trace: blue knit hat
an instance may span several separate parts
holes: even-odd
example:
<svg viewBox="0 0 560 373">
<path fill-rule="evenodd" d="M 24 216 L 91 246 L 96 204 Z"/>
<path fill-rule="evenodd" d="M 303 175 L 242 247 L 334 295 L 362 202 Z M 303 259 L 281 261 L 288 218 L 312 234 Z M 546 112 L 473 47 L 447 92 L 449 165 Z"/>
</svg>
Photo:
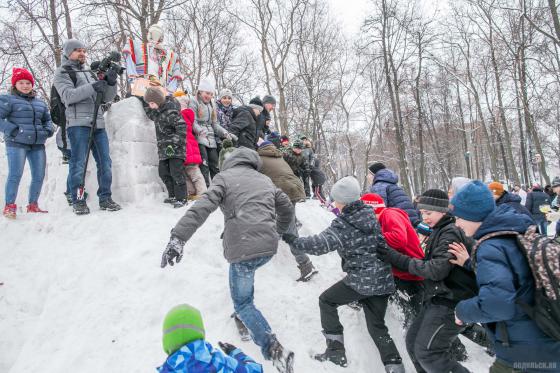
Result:
<svg viewBox="0 0 560 373">
<path fill-rule="evenodd" d="M 482 222 L 496 207 L 492 193 L 485 184 L 478 180 L 474 180 L 461 188 L 455 195 L 450 202 L 452 206 L 452 212 L 454 216 L 468 221 L 477 222 Z"/>
</svg>

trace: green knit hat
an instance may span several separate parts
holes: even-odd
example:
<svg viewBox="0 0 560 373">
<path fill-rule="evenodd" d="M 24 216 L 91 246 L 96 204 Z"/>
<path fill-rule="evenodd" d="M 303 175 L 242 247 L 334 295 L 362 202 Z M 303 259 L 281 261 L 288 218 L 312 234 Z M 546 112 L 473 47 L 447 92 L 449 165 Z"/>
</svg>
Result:
<svg viewBox="0 0 560 373">
<path fill-rule="evenodd" d="M 163 327 L 163 349 L 170 356 L 184 345 L 196 340 L 205 339 L 205 332 L 202 317 L 199 310 L 187 304 L 184 304 L 173 307 L 167 314 L 164 320 Z"/>
</svg>

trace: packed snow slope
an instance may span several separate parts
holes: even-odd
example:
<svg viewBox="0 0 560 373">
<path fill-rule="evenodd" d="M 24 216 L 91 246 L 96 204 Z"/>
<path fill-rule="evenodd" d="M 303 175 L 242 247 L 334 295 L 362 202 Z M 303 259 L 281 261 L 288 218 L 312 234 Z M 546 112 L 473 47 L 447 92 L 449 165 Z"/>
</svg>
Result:
<svg viewBox="0 0 560 373">
<path fill-rule="evenodd" d="M 265 366 L 265 372 L 276 372 L 270 362 L 263 361 L 258 347 L 251 342 L 241 342 L 231 317 L 232 309 L 228 285 L 228 265 L 223 257 L 220 237 L 223 227 L 223 216 L 218 209 L 186 245 L 184 258 L 177 266 L 160 269 L 160 259 L 171 229 L 186 209 L 177 210 L 161 203 L 165 193 L 154 169 L 156 162 L 153 126 L 137 110 L 135 99 L 130 99 L 113 106 L 108 124 L 114 168 L 114 200 L 123 203 L 124 210 L 112 213 L 101 211 L 97 208 L 95 166 L 88 175 L 91 215 L 76 217 L 63 196 L 67 166 L 63 165 L 53 139 L 47 145 L 48 171 L 39 205 L 50 211 L 46 215 L 19 213 L 16 221 L 0 218 L 0 372 L 20 373 L 33 372 L 57 373 L 66 372 L 94 373 L 105 372 L 153 372 L 166 358 L 161 346 L 161 326 L 164 315 L 172 307 L 182 302 L 201 308 L 209 341 L 215 345 L 220 341 L 232 342 Z M 310 356 L 324 349 L 317 298 L 322 291 L 343 277 L 337 253 L 312 258 L 320 273 L 308 283 L 297 283 L 298 270 L 287 246 L 281 242 L 278 255 L 257 272 L 255 296 L 256 302 L 282 343 L 296 354 L 295 373 L 329 372 L 368 373 L 384 371 L 378 353 L 368 334 L 363 314 L 344 306 L 339 311 L 344 325 L 349 367 L 345 369 L 332 364 L 315 362 Z M 333 217 L 313 200 L 297 206 L 297 214 L 303 225 L 301 235 L 317 233 L 328 226 Z M 387 317 L 388 326 L 409 372 L 414 370 L 406 352 L 400 314 L 390 305 Z M 465 340 L 470 352 L 467 367 L 475 372 L 486 371 L 492 360 L 477 346 Z M 0 144 L 0 200 L 4 195 L 3 185 L 7 174 L 4 144 Z M 17 200 L 18 206 L 25 206 L 29 176 L 27 168 Z"/>
</svg>

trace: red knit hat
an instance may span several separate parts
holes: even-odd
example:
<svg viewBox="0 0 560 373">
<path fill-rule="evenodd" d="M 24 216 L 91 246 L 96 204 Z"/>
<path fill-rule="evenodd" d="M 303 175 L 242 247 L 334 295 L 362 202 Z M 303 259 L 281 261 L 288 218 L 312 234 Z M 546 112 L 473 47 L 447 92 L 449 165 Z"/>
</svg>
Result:
<svg viewBox="0 0 560 373">
<path fill-rule="evenodd" d="M 15 86 L 18 81 L 21 80 L 27 80 L 31 82 L 32 86 L 34 85 L 34 79 L 31 73 L 27 70 L 23 68 L 13 68 L 12 76 L 11 83 L 12 81 L 12 86 Z"/>
<path fill-rule="evenodd" d="M 385 203 L 383 199 L 380 195 L 373 193 L 367 193 L 363 195 L 362 195 L 361 199 L 364 203 L 365 204 L 373 207 L 376 214 L 380 213 L 385 207 Z"/>
</svg>

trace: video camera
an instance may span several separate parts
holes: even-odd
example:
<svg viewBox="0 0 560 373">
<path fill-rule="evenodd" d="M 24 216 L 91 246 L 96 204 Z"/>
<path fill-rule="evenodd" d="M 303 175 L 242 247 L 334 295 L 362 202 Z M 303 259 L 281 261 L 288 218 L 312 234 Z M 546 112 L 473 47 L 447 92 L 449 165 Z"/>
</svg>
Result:
<svg viewBox="0 0 560 373">
<path fill-rule="evenodd" d="M 121 54 L 116 51 L 111 51 L 109 55 L 104 58 L 100 61 L 95 61 L 90 64 L 91 70 L 100 73 L 105 73 L 110 69 L 115 71 L 118 75 L 122 75 L 122 74 L 126 69 L 119 64 L 121 60 Z"/>
</svg>

